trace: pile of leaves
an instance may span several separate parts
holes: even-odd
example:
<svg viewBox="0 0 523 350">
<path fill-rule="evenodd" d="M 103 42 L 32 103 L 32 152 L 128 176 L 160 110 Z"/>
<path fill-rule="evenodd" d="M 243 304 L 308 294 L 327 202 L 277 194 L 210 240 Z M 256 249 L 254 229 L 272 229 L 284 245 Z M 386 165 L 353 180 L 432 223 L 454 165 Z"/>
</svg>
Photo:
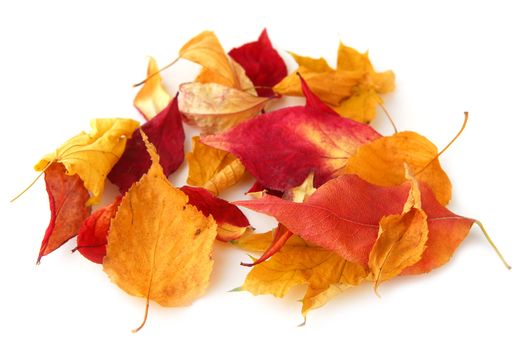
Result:
<svg viewBox="0 0 523 350">
<path fill-rule="evenodd" d="M 343 290 L 370 281 L 377 292 L 379 284 L 400 275 L 424 274 L 447 263 L 475 222 L 486 232 L 478 221 L 455 214 L 446 208 L 451 198 L 451 182 L 441 166 L 437 147 L 422 135 L 408 130 L 384 137 L 369 125 L 380 106 L 386 111 L 380 96 L 395 89 L 393 71 L 375 72 L 368 55 L 340 43 L 336 69 L 330 67 L 326 60 L 291 54 L 298 65 L 297 71 L 288 73 L 285 62 L 274 48 L 265 29 L 258 40 L 225 52 L 214 33 L 205 31 L 188 41 L 179 51 L 179 57 L 164 69 L 185 58 L 202 66 L 194 81 L 181 84 L 174 98 L 164 89 L 155 59 L 150 59 L 146 77 L 133 103 L 146 120 L 143 124 L 131 119 L 96 119 L 91 122 L 91 132 L 78 134 L 39 161 L 34 168 L 44 175 L 50 204 L 51 218 L 38 255 L 38 261 L 75 236 L 78 242 L 75 250 L 94 263 L 101 264 L 111 280 L 129 294 L 146 298 L 145 324 L 150 299 L 164 306 L 188 305 L 206 291 L 213 266 L 212 249 L 216 239 L 262 255 L 243 265 L 253 267 L 239 290 L 282 297 L 294 286 L 306 285 L 302 314 L 321 306 Z M 239 206 L 275 217 L 279 223 L 273 230 L 263 233 L 254 232 Z M 248 176 L 254 180 L 248 199 L 231 203 L 218 196 Z M 189 163 L 188 186 L 175 188 L 167 179 L 185 160 Z M 271 110 L 272 101 L 290 95 L 305 96 L 305 105 Z M 100 202 L 107 179 L 118 187 L 121 193 L 108 205 L 91 210 Z M 192 141 L 192 150 L 185 155 L 183 122 L 202 130 Z"/>
</svg>

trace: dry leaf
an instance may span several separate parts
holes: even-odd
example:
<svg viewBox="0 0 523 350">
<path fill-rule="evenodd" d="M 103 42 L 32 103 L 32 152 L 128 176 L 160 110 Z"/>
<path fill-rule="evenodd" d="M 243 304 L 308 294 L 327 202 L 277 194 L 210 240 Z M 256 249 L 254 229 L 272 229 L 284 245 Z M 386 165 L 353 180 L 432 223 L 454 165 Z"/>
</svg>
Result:
<svg viewBox="0 0 523 350">
<path fill-rule="evenodd" d="M 196 136 L 192 138 L 193 146 L 193 151 L 187 154 L 187 159 L 189 170 L 187 181 L 189 185 L 202 187 L 217 195 L 222 191 L 232 186 L 241 180 L 245 172 L 245 168 L 240 160 L 230 153 L 206 145 L 200 142 L 200 137 Z"/>
<path fill-rule="evenodd" d="M 154 146 L 147 141 L 145 134 L 142 134 L 152 161 L 151 169 L 125 194 L 115 217 L 112 221 L 108 237 L 107 254 L 103 262 L 104 270 L 117 285 L 131 295 L 147 298 L 146 316 L 150 299 L 164 306 L 177 306 L 186 305 L 203 294 L 207 287 L 213 264 L 211 256 L 212 245 L 216 235 L 216 224 L 214 220 L 205 216 L 193 206 L 188 204 L 188 197 L 181 191 L 173 187 L 166 178 L 160 165 Z"/>
<path fill-rule="evenodd" d="M 148 65 L 147 74 L 148 78 L 134 99 L 134 105 L 147 120 L 154 118 L 158 114 L 167 107 L 171 98 L 163 86 L 160 74 L 157 74 L 159 70 L 156 61 L 153 57 L 150 57 Z"/>
<path fill-rule="evenodd" d="M 105 181 L 108 174 L 114 165 L 120 158 L 125 148 L 127 140 L 138 126 L 138 122 L 128 119 L 96 119 L 91 122 L 92 131 L 89 134 L 84 132 L 68 140 L 53 153 L 47 155 L 33 167 L 38 171 L 42 171 L 55 162 L 65 165 L 67 175 L 72 175 L 77 174 L 82 180 L 86 189 L 93 195 L 87 202 L 87 205 L 97 204 L 99 202 L 104 189 Z"/>
</svg>

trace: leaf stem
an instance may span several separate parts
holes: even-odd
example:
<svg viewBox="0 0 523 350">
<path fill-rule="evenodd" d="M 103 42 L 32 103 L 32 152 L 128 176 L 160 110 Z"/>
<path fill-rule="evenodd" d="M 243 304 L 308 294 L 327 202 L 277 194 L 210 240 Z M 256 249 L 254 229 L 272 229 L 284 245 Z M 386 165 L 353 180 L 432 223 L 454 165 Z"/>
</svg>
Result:
<svg viewBox="0 0 523 350">
<path fill-rule="evenodd" d="M 28 191 L 39 179 L 45 172 L 53 163 L 54 162 L 49 162 L 46 166 L 38 175 L 26 188 L 13 198 L 10 201 L 10 203 L 13 203 L 15 201 Z"/>
<path fill-rule="evenodd" d="M 136 333 L 141 330 L 144 326 L 147 320 L 149 307 L 150 301 L 148 295 L 147 299 L 145 311 L 144 317 L 142 322 L 140 326 L 132 331 L 134 333 Z"/>
<path fill-rule="evenodd" d="M 140 86 L 145 83 L 150 79 L 158 74 L 163 71 L 175 64 L 181 57 L 179 55 L 177 58 L 167 65 L 155 72 L 151 74 L 145 79 L 142 81 L 138 83 L 133 85 L 133 87 L 137 87 Z"/>
<path fill-rule="evenodd" d="M 378 97 L 378 103 L 379 105 L 386 115 L 386 116 L 392 125 L 392 126 L 394 130 L 394 134 L 398 133 L 398 130 L 396 126 L 392 117 L 385 106 L 381 98 Z"/>
<path fill-rule="evenodd" d="M 483 233 L 486 238 L 491 246 L 495 251 L 498 256 L 501 260 L 507 269 L 509 270 L 512 268 L 504 258 L 501 253 L 496 246 L 488 234 L 485 228 L 481 222 L 476 220 L 475 223 L 476 224 L 479 226 Z"/>
<path fill-rule="evenodd" d="M 468 120 L 468 112 L 464 112 L 464 121 L 461 128 L 457 134 L 455 136 L 438 154 L 431 160 L 419 171 L 414 175 L 416 176 L 421 173 L 427 168 L 437 159 L 457 140 L 464 130 L 467 124 Z"/>
</svg>

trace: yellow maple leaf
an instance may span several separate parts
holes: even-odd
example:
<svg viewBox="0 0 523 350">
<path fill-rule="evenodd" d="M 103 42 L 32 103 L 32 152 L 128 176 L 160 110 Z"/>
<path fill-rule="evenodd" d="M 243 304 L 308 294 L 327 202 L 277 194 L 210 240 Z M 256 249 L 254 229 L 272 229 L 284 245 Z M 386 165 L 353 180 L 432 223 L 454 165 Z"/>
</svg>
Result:
<svg viewBox="0 0 523 350">
<path fill-rule="evenodd" d="M 134 105 L 144 116 L 148 120 L 152 119 L 168 105 L 171 98 L 163 86 L 162 81 L 156 61 L 152 56 L 149 60 L 147 72 L 147 77 L 149 77 L 145 82 L 143 86 L 137 94 L 134 100 Z"/>
<path fill-rule="evenodd" d="M 152 144 L 147 141 L 146 136 L 142 133 L 148 151 L 152 160 L 152 164 L 147 174 L 131 187 L 122 200 L 117 213 L 112 221 L 108 235 L 107 254 L 103 261 L 104 270 L 115 283 L 129 294 L 147 298 L 146 312 L 143 323 L 137 330 L 146 322 L 149 300 L 153 300 L 163 306 L 177 306 L 186 305 L 203 294 L 208 285 L 213 264 L 211 253 L 217 230 L 216 224 L 212 216 L 206 217 L 194 206 L 187 204 L 188 198 L 182 191 L 172 186 L 164 174 L 159 162 L 159 158 Z"/>
<path fill-rule="evenodd" d="M 131 137 L 133 132 L 140 125 L 137 121 L 129 119 L 96 119 L 91 121 L 92 132 L 88 133 L 83 132 L 73 137 L 67 141 L 54 152 L 46 155 L 34 167 L 36 171 L 45 171 L 53 162 L 62 163 L 65 167 L 67 175 L 72 175 L 77 174 L 82 180 L 86 189 L 93 195 L 87 202 L 86 205 L 93 205 L 99 202 L 104 189 L 105 180 L 108 174 L 114 165 L 120 158 L 125 149 L 126 141 Z"/>
<path fill-rule="evenodd" d="M 216 195 L 225 189 L 232 186 L 241 180 L 245 172 L 245 168 L 239 159 L 230 153 L 206 145 L 200 142 L 200 137 L 197 136 L 192 138 L 193 146 L 193 150 L 187 154 L 187 159 L 189 170 L 187 181 L 188 185 L 203 187 Z"/>
</svg>

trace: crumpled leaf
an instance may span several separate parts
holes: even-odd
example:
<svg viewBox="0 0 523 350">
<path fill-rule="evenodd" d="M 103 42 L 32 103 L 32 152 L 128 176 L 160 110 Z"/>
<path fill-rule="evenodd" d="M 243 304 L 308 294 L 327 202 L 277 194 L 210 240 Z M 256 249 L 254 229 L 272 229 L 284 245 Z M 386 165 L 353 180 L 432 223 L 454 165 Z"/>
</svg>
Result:
<svg viewBox="0 0 523 350">
<path fill-rule="evenodd" d="M 64 164 L 67 175 L 73 175 L 77 174 L 82 180 L 86 189 L 92 194 L 91 198 L 87 201 L 86 205 L 92 205 L 99 202 L 104 189 L 105 181 L 107 175 L 114 165 L 120 158 L 125 148 L 127 140 L 138 126 L 139 123 L 130 119 L 96 119 L 91 121 L 92 132 L 88 133 L 83 132 L 67 141 L 54 152 L 47 155 L 34 166 L 35 170 L 39 171 L 43 171 L 54 162 Z"/>
<path fill-rule="evenodd" d="M 230 153 L 206 145 L 201 143 L 199 135 L 192 138 L 193 147 L 192 152 L 187 153 L 187 160 L 189 169 L 187 181 L 189 185 L 201 187 L 209 191 L 215 195 L 239 182 L 245 173 L 245 168 L 239 159 Z"/>
<path fill-rule="evenodd" d="M 340 117 L 311 93 L 304 81 L 303 89 L 307 99 L 307 106 L 291 107 L 264 114 L 243 123 L 223 134 L 204 136 L 201 140 L 204 144 L 233 153 L 240 159 L 248 171 L 266 188 L 283 191 L 301 184 L 312 171 L 315 177 L 314 186 L 318 187 L 326 181 L 342 173 L 348 158 L 354 154 L 358 147 L 381 136 L 369 126 Z"/>
<path fill-rule="evenodd" d="M 285 63 L 279 54 L 273 47 L 268 36 L 267 30 L 264 29 L 257 41 L 248 43 L 229 51 L 229 55 L 244 68 L 247 75 L 257 88 L 256 89 L 259 96 L 269 97 L 274 95 L 271 88 L 283 79 L 287 74 L 287 69 Z"/>
<path fill-rule="evenodd" d="M 351 262 L 367 265 L 369 253 L 377 237 L 380 220 L 383 216 L 401 213 L 409 192 L 409 183 L 393 187 L 381 187 L 373 185 L 353 175 L 344 175 L 327 182 L 316 190 L 309 198 L 302 203 L 287 201 L 277 197 L 265 195 L 260 199 L 233 202 L 238 205 L 273 216 L 284 226 L 307 241 L 332 251 Z"/>
<path fill-rule="evenodd" d="M 250 291 L 253 295 L 266 294 L 271 294 L 277 297 L 283 297 L 294 287 L 298 285 L 307 284 L 307 290 L 303 299 L 302 313 L 304 316 L 312 309 L 322 306 L 333 297 L 346 288 L 360 284 L 366 277 L 368 273 L 363 266 L 345 260 L 333 252 L 310 244 L 299 237 L 293 236 L 287 242 L 282 249 L 268 260 L 252 268 L 240 290 Z M 260 241 L 264 244 L 271 240 L 271 231 L 267 233 L 250 235 L 249 245 L 245 246 L 239 240 L 236 244 L 244 249 L 258 245 L 254 241 Z"/>
<path fill-rule="evenodd" d="M 93 212 L 83 223 L 78 231 L 77 240 L 77 246 L 75 250 L 79 251 L 84 257 L 95 263 L 102 264 L 104 258 L 106 254 L 106 250 L 107 238 L 111 222 L 115 215 L 121 202 L 122 197 L 118 196 L 112 203 Z"/>
<path fill-rule="evenodd" d="M 267 97 L 259 97 L 243 91 L 214 83 L 203 84 L 197 82 L 180 85 L 180 97 L 179 101 L 180 111 L 184 114 L 184 119 L 187 123 L 201 128 L 204 133 L 219 133 L 227 130 L 246 120 L 250 119 L 259 113 L 270 99 Z"/>
<path fill-rule="evenodd" d="M 222 85 L 230 88 L 234 88 L 253 95 L 256 96 L 257 94 L 256 90 L 252 82 L 246 74 L 246 73 L 242 66 L 229 56 L 226 56 L 235 75 L 235 81 L 233 85 L 229 80 L 223 78 L 223 75 L 203 66 L 201 70 L 195 81 L 203 84 L 208 83 L 214 83 Z"/>
<path fill-rule="evenodd" d="M 184 141 L 185 137 L 178 105 L 177 97 L 175 97 L 166 108 L 155 117 L 143 125 L 141 128 L 145 133 L 158 151 L 160 158 L 160 163 L 167 177 L 171 174 L 183 163 L 184 157 Z M 117 185 L 123 194 L 137 181 L 147 172 L 151 165 L 151 159 L 142 139 L 138 128 L 132 135 L 122 156 L 110 172 L 108 177 L 111 182 Z"/>
<path fill-rule="evenodd" d="M 161 75 L 156 73 L 159 71 L 156 61 L 153 57 L 149 57 L 147 73 L 148 78 L 134 99 L 134 105 L 146 120 L 150 120 L 160 113 L 170 102 L 171 98 L 163 86 Z"/>
<path fill-rule="evenodd" d="M 216 222 L 210 217 L 206 217 L 193 206 L 187 203 L 189 198 L 180 190 L 172 186 L 166 178 L 153 145 L 147 141 L 146 136 L 142 133 L 146 147 L 151 157 L 152 164 L 148 172 L 125 194 L 115 217 L 112 221 L 108 236 L 107 253 L 103 263 L 104 269 L 112 281 L 129 294 L 147 298 L 146 314 L 143 322 L 138 331 L 146 321 L 149 300 L 153 300 L 163 306 L 174 306 L 187 305 L 202 294 L 207 287 L 213 264 L 211 252 L 216 233 Z"/>
<path fill-rule="evenodd" d="M 384 186 L 398 185 L 404 182 L 404 164 L 408 165 L 417 180 L 427 185 L 433 192 L 440 204 L 445 205 L 450 201 L 452 185 L 448 177 L 441 167 L 438 158 L 438 148 L 426 138 L 414 132 L 398 132 L 391 136 L 383 137 L 360 147 L 347 163 L 346 172 L 356 174 L 363 179 L 374 184 Z"/>
<path fill-rule="evenodd" d="M 291 54 L 299 66 L 297 71 L 307 82 L 313 92 L 324 102 L 328 104 L 341 115 L 360 122 L 367 123 L 374 119 L 377 105 L 382 101 L 380 95 L 394 90 L 395 86 L 394 82 L 395 78 L 392 71 L 377 73 L 374 69 L 368 57 L 368 53 L 362 54 L 352 48 L 346 46 L 339 42 L 337 69 L 332 69 L 323 58 L 317 59 Z M 283 95 L 301 96 L 300 82 L 296 75 L 292 73 L 274 87 L 274 91 Z"/>
<path fill-rule="evenodd" d="M 85 204 L 89 198 L 89 193 L 85 188 L 82 181 L 78 175 L 67 175 L 64 165 L 55 162 L 50 164 L 45 171 L 45 176 L 46 189 L 48 193 L 51 215 L 50 222 L 44 236 L 38 256 L 37 263 L 39 263 L 42 257 L 52 252 L 76 235 L 83 222 L 90 214 L 90 207 L 86 206 Z"/>
<path fill-rule="evenodd" d="M 180 49 L 179 54 L 181 57 L 199 64 L 213 73 L 221 76 L 223 85 L 231 87 L 240 87 L 240 82 L 233 69 L 225 52 L 218 39 L 213 32 L 208 31 L 204 31 L 190 40 Z"/>
<path fill-rule="evenodd" d="M 372 277 L 374 281 L 374 287 L 376 291 L 378 287 L 381 283 L 398 275 L 407 267 L 416 263 L 420 260 L 425 249 L 428 236 L 428 231 L 427 216 L 421 208 L 421 195 L 417 181 L 408 173 L 409 180 L 411 183 L 411 189 L 402 214 L 398 215 L 391 215 L 383 217 L 380 222 L 378 237 L 370 252 L 369 261 L 369 267 L 372 273 Z"/>
<path fill-rule="evenodd" d="M 189 198 L 188 203 L 196 207 L 206 216 L 212 215 L 218 226 L 217 229 L 217 239 L 221 241 L 226 242 L 239 238 L 250 228 L 250 224 L 248 220 L 238 207 L 220 198 L 216 197 L 206 189 L 195 187 L 184 186 L 180 188 Z"/>
</svg>

